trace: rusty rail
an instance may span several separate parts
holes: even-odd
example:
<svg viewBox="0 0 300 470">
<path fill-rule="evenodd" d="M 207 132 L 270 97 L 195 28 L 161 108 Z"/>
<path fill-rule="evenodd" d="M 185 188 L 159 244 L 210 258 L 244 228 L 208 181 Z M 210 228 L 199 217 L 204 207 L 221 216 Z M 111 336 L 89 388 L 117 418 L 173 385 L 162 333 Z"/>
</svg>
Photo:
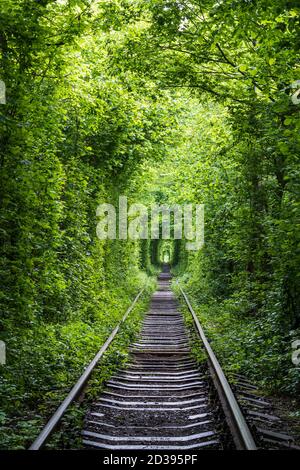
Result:
<svg viewBox="0 0 300 470">
<path fill-rule="evenodd" d="M 99 361 L 117 334 L 121 326 L 125 321 L 137 302 L 144 291 L 143 288 L 138 294 L 131 305 L 127 310 L 122 319 L 112 332 L 104 344 L 90 363 L 64 400 L 44 427 L 39 435 L 30 447 L 29 450 L 40 450 L 46 443 L 61 420 L 70 405 L 80 393 L 86 384 Z"/>
<path fill-rule="evenodd" d="M 204 346 L 205 350 L 207 354 L 210 371 L 224 409 L 228 424 L 231 430 L 237 449 L 244 450 L 258 450 L 251 432 L 238 403 L 219 362 L 210 345 L 198 319 L 191 305 L 187 296 L 181 287 L 179 286 L 181 292 L 189 310 L 192 315 L 196 329 Z"/>
</svg>

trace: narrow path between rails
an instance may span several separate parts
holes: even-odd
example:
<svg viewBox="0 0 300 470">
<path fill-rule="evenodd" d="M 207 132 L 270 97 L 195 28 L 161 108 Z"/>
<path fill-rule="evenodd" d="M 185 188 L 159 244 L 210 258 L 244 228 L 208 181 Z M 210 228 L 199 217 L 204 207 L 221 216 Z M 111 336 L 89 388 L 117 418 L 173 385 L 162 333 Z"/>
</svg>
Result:
<svg viewBox="0 0 300 470">
<path fill-rule="evenodd" d="M 120 371 L 108 382 L 105 390 L 94 404 L 86 417 L 83 441 L 85 448 L 121 450 L 156 449 L 217 449 L 224 448 L 218 427 L 219 419 L 218 408 L 212 400 L 210 382 L 205 370 L 201 371 L 191 356 L 188 337 L 176 299 L 170 288 L 170 272 L 164 272 L 159 275 L 158 289 L 153 295 L 149 312 L 146 314 L 140 336 L 131 347 L 131 360 L 126 369 Z"/>
</svg>

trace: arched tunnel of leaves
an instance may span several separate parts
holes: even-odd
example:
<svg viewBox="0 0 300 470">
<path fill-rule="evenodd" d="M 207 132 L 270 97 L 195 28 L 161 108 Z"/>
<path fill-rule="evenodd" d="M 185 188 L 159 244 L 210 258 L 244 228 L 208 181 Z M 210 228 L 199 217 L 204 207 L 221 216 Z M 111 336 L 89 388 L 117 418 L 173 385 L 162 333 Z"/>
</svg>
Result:
<svg viewBox="0 0 300 470">
<path fill-rule="evenodd" d="M 299 245 L 300 180 L 299 157 L 300 142 L 299 95 L 299 5 L 297 1 L 246 0 L 223 1 L 123 0 L 99 1 L 81 0 L 0 0 L 0 83 L 4 83 L 6 96 L 0 103 L 0 235 L 1 239 L 0 338 L 6 343 L 7 365 L 1 366 L 1 448 L 24 448 L 30 443 L 50 410 L 54 408 L 119 319 L 139 287 L 149 280 L 148 295 L 159 263 L 169 258 L 174 271 L 190 295 L 218 355 L 229 371 L 245 371 L 270 391 L 296 397 L 300 386 L 299 371 L 291 361 L 291 343 L 300 338 Z M 187 252 L 184 240 L 99 241 L 96 236 L 96 208 L 101 201 L 115 204 L 123 193 L 131 203 L 155 204 L 205 204 L 205 247 L 197 252 Z M 146 299 L 131 323 L 133 331 L 138 327 L 137 318 L 145 306 Z"/>
</svg>

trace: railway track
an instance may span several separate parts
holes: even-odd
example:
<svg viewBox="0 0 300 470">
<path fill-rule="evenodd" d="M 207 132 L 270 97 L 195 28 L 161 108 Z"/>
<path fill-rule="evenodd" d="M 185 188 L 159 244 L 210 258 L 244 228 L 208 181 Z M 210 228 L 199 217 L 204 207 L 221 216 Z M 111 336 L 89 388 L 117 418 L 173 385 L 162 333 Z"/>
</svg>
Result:
<svg viewBox="0 0 300 470">
<path fill-rule="evenodd" d="M 227 381 L 213 353 L 209 351 L 209 363 L 207 367 L 200 368 L 191 356 L 189 339 L 177 301 L 170 287 L 171 274 L 163 271 L 158 278 L 158 289 L 153 295 L 149 312 L 145 317 L 140 335 L 130 349 L 131 359 L 126 369 L 119 370 L 116 375 L 109 380 L 104 391 L 91 408 L 86 417 L 83 435 L 83 444 L 86 449 L 135 450 L 145 449 L 154 450 L 225 449 L 235 448 L 242 449 L 255 449 L 256 445 Z M 208 351 L 210 346 L 206 344 Z"/>
<path fill-rule="evenodd" d="M 84 449 L 105 450 L 127 450 L 182 451 L 208 449 L 226 450 L 231 449 L 245 450 L 268 449 L 300 449 L 279 418 L 273 414 L 271 405 L 260 396 L 259 390 L 244 377 L 237 374 L 234 384 L 230 386 L 193 309 L 186 294 L 181 288 L 182 295 L 194 321 L 195 333 L 200 341 L 197 345 L 205 351 L 208 362 L 199 366 L 192 357 L 190 345 L 191 341 L 176 299 L 170 287 L 171 276 L 166 265 L 158 280 L 158 289 L 153 295 L 150 308 L 144 319 L 140 335 L 130 347 L 130 360 L 126 368 L 119 370 L 106 384 L 106 388 L 91 406 L 85 418 L 81 441 Z M 84 391 L 93 372 L 141 296 L 144 290 L 141 290 L 125 313 L 121 321 L 112 332 L 28 450 L 38 450 L 43 448 L 57 428 L 70 405 L 79 397 L 83 400 Z"/>
</svg>

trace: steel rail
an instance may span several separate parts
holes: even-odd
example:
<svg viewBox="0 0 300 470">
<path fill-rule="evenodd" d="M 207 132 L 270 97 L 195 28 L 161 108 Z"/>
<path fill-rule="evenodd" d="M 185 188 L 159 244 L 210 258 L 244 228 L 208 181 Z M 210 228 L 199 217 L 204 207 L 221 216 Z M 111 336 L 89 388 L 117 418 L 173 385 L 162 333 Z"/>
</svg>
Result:
<svg viewBox="0 0 300 470">
<path fill-rule="evenodd" d="M 127 310 L 122 319 L 112 332 L 104 344 L 90 363 L 64 400 L 50 419 L 42 430 L 40 434 L 29 448 L 28 450 L 40 450 L 45 444 L 59 423 L 69 406 L 76 398 L 87 383 L 94 369 L 105 352 L 115 337 L 119 330 L 121 325 L 123 324 L 134 307 L 140 297 L 144 291 L 144 289 L 142 289 L 135 298 L 133 302 Z"/>
<path fill-rule="evenodd" d="M 192 316 L 198 333 L 205 348 L 208 358 L 210 368 L 212 372 L 212 377 L 214 381 L 220 398 L 222 403 L 225 414 L 235 442 L 237 449 L 246 450 L 258 450 L 254 440 L 254 439 L 237 401 L 219 362 L 209 343 L 198 319 L 191 305 L 187 296 L 180 285 L 179 287 L 181 292 Z"/>
</svg>

